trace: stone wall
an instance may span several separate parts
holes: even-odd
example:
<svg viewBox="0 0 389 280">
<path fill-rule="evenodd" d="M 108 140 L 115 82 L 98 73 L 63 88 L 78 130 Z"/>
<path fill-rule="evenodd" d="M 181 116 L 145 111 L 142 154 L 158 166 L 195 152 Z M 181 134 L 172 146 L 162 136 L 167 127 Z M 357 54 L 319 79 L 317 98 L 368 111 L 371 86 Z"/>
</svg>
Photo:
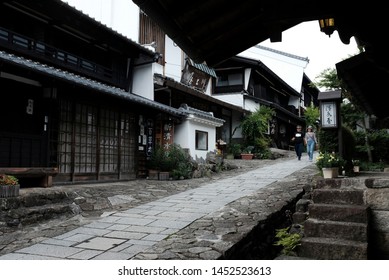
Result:
<svg viewBox="0 0 389 280">
<path fill-rule="evenodd" d="M 312 178 L 317 172 L 316 166 L 310 166 L 289 176 L 283 180 L 277 181 L 264 188 L 260 189 L 254 193 L 236 200 L 226 205 L 219 210 L 197 220 L 185 228 L 175 233 L 151 248 L 145 253 L 140 253 L 132 258 L 136 260 L 177 259 L 235 260 L 240 259 L 274 259 L 282 249 L 274 245 L 276 229 L 284 228 L 291 223 L 288 213 L 293 212 L 297 201 L 303 197 L 306 187 L 313 185 Z"/>
<path fill-rule="evenodd" d="M 333 180 L 342 188 L 352 188 L 365 190 L 365 202 L 370 208 L 369 237 L 368 236 L 369 250 L 369 259 L 389 259 L 389 172 L 361 172 L 358 176 L 354 177 L 344 178 Z"/>
<path fill-rule="evenodd" d="M 389 259 L 389 176 L 377 178 L 373 177 L 365 180 L 366 192 L 366 197 L 365 195 L 366 202 L 371 208 L 371 219 L 369 239 L 369 246 L 370 254 L 373 259 Z"/>
</svg>

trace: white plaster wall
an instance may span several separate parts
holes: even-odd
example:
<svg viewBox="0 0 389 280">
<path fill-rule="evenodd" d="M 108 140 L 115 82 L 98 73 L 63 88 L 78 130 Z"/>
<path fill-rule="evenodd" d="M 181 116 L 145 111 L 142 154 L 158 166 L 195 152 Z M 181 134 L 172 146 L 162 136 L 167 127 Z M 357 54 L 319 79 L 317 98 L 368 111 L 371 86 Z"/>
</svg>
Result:
<svg viewBox="0 0 389 280">
<path fill-rule="evenodd" d="M 174 139 L 175 143 L 180 145 L 183 148 L 187 148 L 190 154 L 193 159 L 200 158 L 206 159 L 207 153 L 215 150 L 216 140 L 216 131 L 215 127 L 203 124 L 189 120 L 187 120 L 175 127 L 175 135 Z M 196 130 L 208 132 L 208 150 L 205 151 L 201 150 L 196 150 L 195 135 Z"/>
<path fill-rule="evenodd" d="M 259 60 L 262 62 L 277 75 L 288 84 L 298 92 L 302 92 L 301 91 L 304 69 L 308 66 L 308 61 L 303 58 L 293 55 L 287 55 L 281 52 L 262 49 L 254 46 L 240 53 L 238 56 Z"/>
<path fill-rule="evenodd" d="M 259 103 L 254 101 L 250 99 L 245 98 L 244 101 L 244 109 L 245 109 L 251 112 L 255 112 L 258 108 L 259 110 L 260 105 Z"/>
<path fill-rule="evenodd" d="M 213 97 L 220 100 L 239 107 L 244 108 L 244 104 L 243 95 L 242 93 L 238 93 L 234 94 L 215 94 L 211 97 Z"/>
<path fill-rule="evenodd" d="M 138 43 L 139 33 L 139 7 L 131 1 L 127 0 L 61 0 L 72 6 L 107 26 L 126 37 Z"/>
<path fill-rule="evenodd" d="M 248 84 L 249 82 L 252 69 L 250 68 L 246 68 L 244 72 L 244 89 L 248 90 Z"/>
<path fill-rule="evenodd" d="M 142 96 L 151 100 L 154 100 L 154 91 L 153 74 L 154 70 L 152 70 L 156 67 L 156 63 L 151 63 L 153 64 L 146 64 L 141 66 L 135 67 L 133 75 L 133 80 L 132 93 Z"/>
<path fill-rule="evenodd" d="M 161 64 L 157 63 L 154 63 L 153 65 L 153 69 L 154 73 L 158 74 L 163 75 L 164 69 L 164 68 Z"/>
<path fill-rule="evenodd" d="M 178 82 L 180 83 L 183 66 L 183 54 L 181 49 L 167 36 L 165 36 L 165 67 L 164 71 L 165 71 L 164 75 L 173 79 Z"/>
<path fill-rule="evenodd" d="M 207 87 L 204 93 L 205 95 L 212 96 L 212 90 L 211 92 L 212 86 L 212 80 L 216 78 L 210 77 L 212 78 L 209 78 L 208 82 Z"/>
<path fill-rule="evenodd" d="M 192 156 L 191 148 L 190 145 L 189 141 L 190 133 L 189 126 L 190 128 L 189 121 L 183 121 L 182 123 L 175 125 L 174 136 L 174 142 L 179 145 L 183 148 L 185 149 L 189 149 L 191 156 Z"/>
</svg>

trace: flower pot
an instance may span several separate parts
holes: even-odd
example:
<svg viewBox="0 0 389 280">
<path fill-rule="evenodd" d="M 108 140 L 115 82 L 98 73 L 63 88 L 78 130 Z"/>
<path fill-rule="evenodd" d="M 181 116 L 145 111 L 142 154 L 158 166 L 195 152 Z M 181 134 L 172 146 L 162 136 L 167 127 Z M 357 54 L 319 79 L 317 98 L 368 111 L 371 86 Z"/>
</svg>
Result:
<svg viewBox="0 0 389 280">
<path fill-rule="evenodd" d="M 158 170 L 150 169 L 148 171 L 148 179 L 153 180 L 158 180 L 159 172 Z"/>
<path fill-rule="evenodd" d="M 0 198 L 14 197 L 19 196 L 20 186 L 21 185 L 0 185 Z"/>
<path fill-rule="evenodd" d="M 359 173 L 360 169 L 360 167 L 358 166 L 353 166 L 353 172 L 355 173 Z"/>
<path fill-rule="evenodd" d="M 168 172 L 160 171 L 159 174 L 159 180 L 163 180 L 163 181 L 171 179 L 170 178 L 170 173 Z"/>
<path fill-rule="evenodd" d="M 334 178 L 338 177 L 339 173 L 339 169 L 338 167 L 334 167 L 332 168 L 322 168 L 323 176 L 325 178 Z"/>
<path fill-rule="evenodd" d="M 248 153 L 242 153 L 241 155 L 241 159 L 246 160 L 251 160 L 252 159 L 254 154 Z"/>
</svg>

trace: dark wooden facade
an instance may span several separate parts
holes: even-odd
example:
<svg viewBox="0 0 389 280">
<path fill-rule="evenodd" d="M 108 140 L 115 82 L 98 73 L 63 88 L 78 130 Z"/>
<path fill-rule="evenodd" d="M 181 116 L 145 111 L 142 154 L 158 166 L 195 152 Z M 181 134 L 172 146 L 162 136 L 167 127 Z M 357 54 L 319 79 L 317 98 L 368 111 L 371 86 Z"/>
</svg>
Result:
<svg viewBox="0 0 389 280">
<path fill-rule="evenodd" d="M 55 167 L 58 173 L 53 179 L 55 183 L 69 183 L 83 181 L 96 181 L 130 179 L 144 175 L 146 151 L 149 143 L 145 143 L 146 132 L 155 122 L 156 116 L 178 117 L 178 111 L 131 94 L 133 65 L 141 63 L 145 64 L 153 62 L 154 53 L 129 40 L 86 16 L 59 0 L 49 1 L 2 1 L 0 5 L 0 88 L 3 108 L 0 112 L 0 167 L 4 169 L 17 167 L 30 168 Z"/>
</svg>

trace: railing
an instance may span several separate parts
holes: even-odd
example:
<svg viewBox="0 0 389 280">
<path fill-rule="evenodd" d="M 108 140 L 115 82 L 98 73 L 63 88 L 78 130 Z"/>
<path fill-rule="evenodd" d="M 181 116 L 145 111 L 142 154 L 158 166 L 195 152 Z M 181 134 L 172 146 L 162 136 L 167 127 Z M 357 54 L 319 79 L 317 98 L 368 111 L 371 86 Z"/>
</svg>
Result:
<svg viewBox="0 0 389 280">
<path fill-rule="evenodd" d="M 29 55 L 30 56 L 34 56 L 46 62 L 50 62 L 72 70 L 81 74 L 87 75 L 94 78 L 105 81 L 111 84 L 113 83 L 113 70 L 72 54 L 35 40 L 18 34 L 0 27 L 0 46 L 8 47 L 10 49 L 19 51 Z"/>
</svg>

